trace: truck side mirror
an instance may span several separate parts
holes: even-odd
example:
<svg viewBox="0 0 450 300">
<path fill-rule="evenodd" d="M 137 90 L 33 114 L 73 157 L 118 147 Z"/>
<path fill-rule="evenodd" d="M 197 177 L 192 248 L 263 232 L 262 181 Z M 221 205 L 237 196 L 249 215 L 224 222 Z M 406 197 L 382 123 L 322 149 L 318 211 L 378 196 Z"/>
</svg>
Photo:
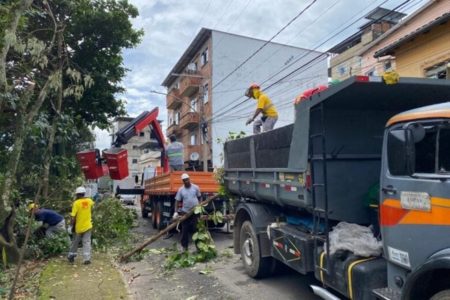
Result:
<svg viewBox="0 0 450 300">
<path fill-rule="evenodd" d="M 392 175 L 401 176 L 410 176 L 414 173 L 415 165 L 415 147 L 414 138 L 412 130 L 408 129 L 396 129 L 389 132 L 387 140 L 387 157 L 389 170 Z"/>
</svg>

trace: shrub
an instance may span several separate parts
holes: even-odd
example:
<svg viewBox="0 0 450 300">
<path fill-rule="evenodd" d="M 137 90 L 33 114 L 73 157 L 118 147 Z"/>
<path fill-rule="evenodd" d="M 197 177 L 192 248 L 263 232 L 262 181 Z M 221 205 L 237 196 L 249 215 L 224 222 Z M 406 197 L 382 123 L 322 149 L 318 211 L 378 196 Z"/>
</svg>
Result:
<svg viewBox="0 0 450 300">
<path fill-rule="evenodd" d="M 106 250 L 106 248 L 120 242 L 127 242 L 131 235 L 130 230 L 133 224 L 134 216 L 133 212 L 129 209 L 125 208 L 121 205 L 120 201 L 114 198 L 109 198 L 103 200 L 95 206 L 92 214 L 93 222 L 93 246 L 98 249 Z"/>
</svg>

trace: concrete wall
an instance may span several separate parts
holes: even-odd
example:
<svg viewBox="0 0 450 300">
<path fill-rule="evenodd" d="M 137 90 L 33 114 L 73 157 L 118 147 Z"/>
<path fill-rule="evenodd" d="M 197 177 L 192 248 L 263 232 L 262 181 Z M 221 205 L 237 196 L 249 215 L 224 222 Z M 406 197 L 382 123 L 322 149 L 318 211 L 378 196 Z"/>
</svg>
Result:
<svg viewBox="0 0 450 300">
<path fill-rule="evenodd" d="M 263 89 L 280 78 L 312 59 L 318 57 L 321 53 L 298 48 L 272 43 L 264 47 L 260 52 L 222 83 L 217 84 L 250 55 L 264 44 L 264 41 L 254 39 L 221 32 L 212 31 L 212 60 L 212 109 L 213 117 L 210 129 L 212 136 L 213 166 L 219 166 L 223 164 L 221 157 L 223 150 L 223 145 L 217 142 L 217 139 L 225 139 L 230 131 L 234 132 L 245 131 L 248 135 L 252 134 L 252 126 L 245 126 L 245 122 L 255 109 L 255 102 L 252 98 L 225 115 L 221 114 L 227 109 L 245 100 L 244 93 L 247 87 L 254 82 L 261 84 Z M 320 84 L 327 84 L 327 61 L 325 56 L 319 63 L 315 63 L 308 69 L 300 71 L 290 78 L 268 90 L 267 94 L 271 98 L 279 113 L 279 118 L 276 128 L 292 123 L 294 119 L 294 112 L 293 99 L 304 90 Z M 304 57 L 292 66 L 288 68 L 279 75 L 267 82 L 263 82 L 296 59 Z"/>
<path fill-rule="evenodd" d="M 450 21 L 445 24 L 436 26 L 426 33 L 420 35 L 413 40 L 402 45 L 395 53 L 397 64 L 397 71 L 401 76 L 420 77 L 425 77 L 425 70 L 439 63 L 450 61 Z"/>
</svg>

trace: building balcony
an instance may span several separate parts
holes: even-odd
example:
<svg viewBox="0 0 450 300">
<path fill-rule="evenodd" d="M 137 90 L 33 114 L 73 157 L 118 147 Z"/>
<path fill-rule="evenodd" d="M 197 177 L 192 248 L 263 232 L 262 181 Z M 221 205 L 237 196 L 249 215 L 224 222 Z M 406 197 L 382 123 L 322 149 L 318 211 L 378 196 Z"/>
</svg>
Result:
<svg viewBox="0 0 450 300">
<path fill-rule="evenodd" d="M 180 97 L 179 89 L 175 88 L 172 88 L 168 94 L 166 99 L 166 103 L 167 109 L 175 110 L 176 109 L 182 105 L 182 100 Z"/>
<path fill-rule="evenodd" d="M 174 123 L 168 127 L 167 130 L 167 135 L 169 136 L 173 135 L 177 136 L 181 135 L 182 131 L 182 130 L 179 125 L 179 124 Z"/>
<path fill-rule="evenodd" d="M 198 92 L 199 89 L 201 84 L 202 80 L 198 72 L 193 72 L 191 75 L 191 73 L 185 76 L 182 76 L 180 82 L 179 87 L 180 85 L 180 96 L 184 97 L 188 97 Z"/>
<path fill-rule="evenodd" d="M 186 112 L 182 117 L 180 121 L 180 128 L 183 129 L 191 129 L 196 127 L 199 126 L 200 120 L 200 118 L 199 113 L 195 112 Z"/>
<path fill-rule="evenodd" d="M 199 160 L 201 160 L 202 152 L 202 145 L 187 145 L 184 152 L 184 160 L 186 161 L 190 161 L 191 159 L 191 154 L 195 152 L 199 154 Z"/>
</svg>

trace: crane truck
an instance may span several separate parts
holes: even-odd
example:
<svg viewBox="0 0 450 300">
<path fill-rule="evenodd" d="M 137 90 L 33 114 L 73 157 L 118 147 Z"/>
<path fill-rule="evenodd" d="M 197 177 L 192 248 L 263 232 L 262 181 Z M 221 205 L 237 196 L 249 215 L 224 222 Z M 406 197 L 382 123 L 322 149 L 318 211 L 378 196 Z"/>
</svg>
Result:
<svg viewBox="0 0 450 300">
<path fill-rule="evenodd" d="M 450 102 L 450 80 L 402 78 L 395 84 L 388 84 L 380 77 L 355 76 L 305 99 L 295 105 L 295 123 L 271 131 L 227 142 L 224 146 L 225 185 L 239 201 L 235 211 L 234 232 L 234 251 L 241 255 L 246 274 L 255 278 L 271 275 L 277 264 L 284 264 L 303 274 L 312 273 L 321 284 L 312 286 L 315 293 L 325 299 L 401 299 L 410 300 L 428 299 L 437 300 L 450 299 Z M 369 229 L 372 236 L 380 245 L 380 255 L 360 255 L 349 249 L 332 253 L 330 249 L 337 242 L 330 237 L 341 223 L 352 224 Z M 375 202 L 367 201 L 367 194 L 375 189 Z M 352 246 L 357 249 L 363 239 Z"/>
<path fill-rule="evenodd" d="M 148 178 L 143 174 L 139 185 L 132 188 L 116 188 L 115 195 L 137 195 L 141 197 L 140 201 L 142 216 L 146 218 L 151 211 L 152 226 L 157 229 L 164 229 L 170 222 L 172 216 L 176 209 L 174 197 L 178 189 L 182 184 L 181 173 L 188 173 L 192 180 L 201 190 L 203 199 L 218 192 L 218 185 L 212 172 L 189 171 L 185 172 L 178 171 L 170 173 L 165 147 L 165 138 L 158 120 L 159 109 L 155 108 L 152 110 L 143 112 L 115 134 L 115 139 L 110 149 L 103 150 L 101 154 L 98 149 L 88 149 L 77 153 L 77 158 L 86 179 L 96 179 L 108 175 L 114 180 L 123 180 L 129 176 L 127 150 L 120 147 L 128 142 L 131 138 L 138 135 L 145 127 L 149 126 L 151 130 L 150 139 L 154 141 L 155 147 L 161 151 L 160 161 L 161 167 L 156 168 L 159 172 Z M 213 209 L 219 210 L 225 214 L 227 210 L 226 200 L 219 197 L 206 208 L 207 212 Z M 226 225 L 222 222 L 219 226 Z M 140 182 L 138 178 L 136 184 Z"/>
</svg>

